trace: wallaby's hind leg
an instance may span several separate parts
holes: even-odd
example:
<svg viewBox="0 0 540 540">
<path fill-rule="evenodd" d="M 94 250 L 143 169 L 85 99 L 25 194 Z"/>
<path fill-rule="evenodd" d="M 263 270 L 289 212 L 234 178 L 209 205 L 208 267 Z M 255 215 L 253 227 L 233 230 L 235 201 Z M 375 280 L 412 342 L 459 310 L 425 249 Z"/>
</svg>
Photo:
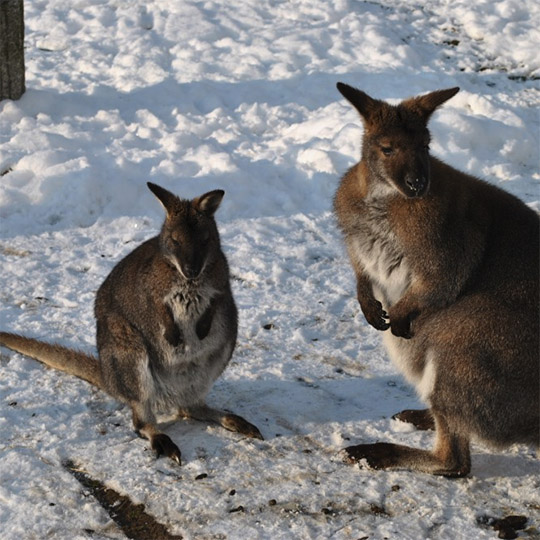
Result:
<svg viewBox="0 0 540 540">
<path fill-rule="evenodd" d="M 436 416 L 436 442 L 433 452 L 390 443 L 382 443 L 366 444 L 347 447 L 345 451 L 348 462 L 355 463 L 365 459 L 369 467 L 375 469 L 406 469 L 450 477 L 463 477 L 469 473 L 471 464 L 469 442 L 468 438 L 451 432 L 443 417 Z"/>
<path fill-rule="evenodd" d="M 98 319 L 97 330 L 97 342 L 105 384 L 110 394 L 129 404 L 132 410 L 133 425 L 136 433 L 150 441 L 151 447 L 158 456 L 164 455 L 181 464 L 181 454 L 178 448 L 167 435 L 160 432 L 157 428 L 157 422 L 147 397 L 151 393 L 144 381 L 152 377 L 149 373 L 143 376 L 148 362 L 148 352 L 143 338 L 128 321 L 114 313 L 108 313 L 102 319 Z"/>
<path fill-rule="evenodd" d="M 131 404 L 133 416 L 133 423 L 135 431 L 141 436 L 149 440 L 152 449 L 156 454 L 157 457 L 163 455 L 172 459 L 181 465 L 181 453 L 179 449 L 169 436 L 159 431 L 156 425 L 156 420 L 149 407 L 145 407 L 139 403 Z"/>
<path fill-rule="evenodd" d="M 435 430 L 435 422 L 431 413 L 430 409 L 414 410 L 407 409 L 395 414 L 392 418 L 403 422 L 412 424 L 417 430 Z"/>
<path fill-rule="evenodd" d="M 184 407 L 179 410 L 179 416 L 186 418 L 192 418 L 197 420 L 213 422 L 218 424 L 230 431 L 236 432 L 252 438 L 264 440 L 258 428 L 241 417 L 237 415 L 211 408 L 204 404 L 194 405 L 195 406 Z"/>
</svg>

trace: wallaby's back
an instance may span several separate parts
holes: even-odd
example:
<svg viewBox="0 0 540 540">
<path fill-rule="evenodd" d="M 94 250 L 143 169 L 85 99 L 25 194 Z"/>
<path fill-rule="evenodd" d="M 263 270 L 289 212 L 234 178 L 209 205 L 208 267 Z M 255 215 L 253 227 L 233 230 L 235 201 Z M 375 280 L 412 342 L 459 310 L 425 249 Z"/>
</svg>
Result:
<svg viewBox="0 0 540 540">
<path fill-rule="evenodd" d="M 498 447 L 504 447 L 514 443 L 523 443 L 540 446 L 540 221 L 536 212 L 512 195 L 490 184 L 439 163 L 434 163 L 433 174 L 440 174 L 445 184 L 456 183 L 460 192 L 470 198 L 471 210 L 468 214 L 470 234 L 456 240 L 456 245 L 468 243 L 471 235 L 481 231 L 483 238 L 480 258 L 454 303 L 439 311 L 421 316 L 415 329 L 415 335 L 426 343 L 426 348 L 438 355 L 438 380 L 430 398 L 431 407 L 444 409 L 447 416 L 454 418 L 460 430 Z M 451 265 L 443 279 L 451 279 L 455 270 Z"/>
</svg>

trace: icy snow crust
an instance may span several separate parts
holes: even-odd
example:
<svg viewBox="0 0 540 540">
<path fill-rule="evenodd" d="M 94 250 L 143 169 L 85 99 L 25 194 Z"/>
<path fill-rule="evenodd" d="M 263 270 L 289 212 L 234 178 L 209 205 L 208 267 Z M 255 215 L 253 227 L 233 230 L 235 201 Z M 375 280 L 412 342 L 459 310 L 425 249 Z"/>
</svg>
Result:
<svg viewBox="0 0 540 540">
<path fill-rule="evenodd" d="M 144 184 L 151 180 L 187 198 L 221 187 L 227 194 L 217 215 L 240 313 L 239 341 L 232 363 L 210 393 L 209 403 L 238 413 L 260 427 L 266 441 L 248 440 L 215 426 L 182 420 L 165 428 L 183 452 L 183 467 L 153 457 L 146 441 L 137 438 L 131 428 L 129 411 L 90 385 L 3 349 L 0 358 L 0 527 L 2 539 L 83 538 L 123 538 L 109 516 L 61 464 L 69 458 L 100 481 L 140 503 L 172 533 L 195 539 L 325 539 L 329 538 L 418 539 L 494 538 L 485 516 L 526 515 L 531 519 L 523 537 L 535 537 L 540 523 L 539 462 L 529 448 L 516 446 L 502 454 L 474 445 L 472 477 L 456 481 L 405 472 L 373 472 L 342 464 L 340 449 L 349 444 L 382 440 L 430 448 L 433 434 L 412 431 L 389 417 L 400 409 L 423 406 L 386 357 L 379 334 L 365 323 L 355 298 L 352 274 L 330 208 L 339 177 L 359 158 L 362 127 L 356 114 L 334 88 L 338 80 L 357 86 L 377 97 L 393 101 L 423 92 L 458 85 L 463 90 L 432 117 L 433 153 L 456 167 L 485 178 L 539 209 L 538 136 L 540 9 L 536 0 L 464 1 L 242 0 L 216 1 L 30 1 L 25 2 L 27 92 L 19 102 L 0 102 L 0 327 L 94 352 L 93 298 L 98 287 L 117 260 L 159 230 L 163 211 Z"/>
</svg>

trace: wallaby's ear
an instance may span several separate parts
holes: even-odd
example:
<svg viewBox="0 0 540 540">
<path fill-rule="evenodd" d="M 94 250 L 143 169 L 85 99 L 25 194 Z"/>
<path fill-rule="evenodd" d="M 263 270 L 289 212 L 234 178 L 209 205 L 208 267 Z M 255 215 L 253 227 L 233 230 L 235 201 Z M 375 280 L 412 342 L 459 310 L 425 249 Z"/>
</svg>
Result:
<svg viewBox="0 0 540 540">
<path fill-rule="evenodd" d="M 192 201 L 193 206 L 200 212 L 212 217 L 219 207 L 224 195 L 225 191 L 217 189 L 204 194 L 197 198 Z"/>
<path fill-rule="evenodd" d="M 458 93 L 460 89 L 459 87 L 454 87 L 448 89 L 438 90 L 425 95 L 406 100 L 403 104 L 410 108 L 417 110 L 424 118 L 427 121 L 435 109 Z"/>
<path fill-rule="evenodd" d="M 179 198 L 164 188 L 156 184 L 147 181 L 147 186 L 162 204 L 168 215 L 173 208 L 175 203 Z"/>
<path fill-rule="evenodd" d="M 336 86 L 339 91 L 358 111 L 367 123 L 380 108 L 383 102 L 372 98 L 367 94 L 362 91 L 343 83 L 338 82 Z"/>
</svg>

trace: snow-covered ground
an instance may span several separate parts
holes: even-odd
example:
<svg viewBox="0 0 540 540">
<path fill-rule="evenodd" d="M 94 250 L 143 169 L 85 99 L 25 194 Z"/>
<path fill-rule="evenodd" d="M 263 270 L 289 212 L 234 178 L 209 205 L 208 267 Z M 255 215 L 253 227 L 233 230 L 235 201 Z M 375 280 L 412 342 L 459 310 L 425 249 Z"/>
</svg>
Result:
<svg viewBox="0 0 540 540">
<path fill-rule="evenodd" d="M 2 539 L 120 538 L 125 537 L 86 489 L 61 465 L 70 459 L 99 481 L 139 503 L 171 532 L 189 539 L 485 539 L 497 537 L 488 520 L 518 513 L 530 519 L 522 538 L 540 537 L 540 464 L 529 447 L 515 447 L 501 454 L 474 445 L 472 476 L 458 481 L 405 472 L 371 472 L 343 464 L 339 449 L 355 442 L 385 440 L 429 448 L 433 434 L 413 431 L 389 417 L 400 409 L 422 406 L 387 359 L 378 333 L 365 323 L 355 299 L 353 278 L 330 208 L 339 177 L 358 159 L 362 129 L 356 114 L 334 88 L 340 80 L 389 101 L 458 84 L 462 91 L 432 117 L 433 153 L 455 166 L 493 181 L 539 210 L 540 6 L 536 0 L 372 0 L 166 0 L 29 0 L 25 2 L 27 92 L 19 102 L 0 102 L 0 328 L 94 351 L 93 297 L 98 286 L 119 258 L 159 230 L 163 210 L 144 185 L 149 179 L 187 198 L 220 187 L 227 193 L 217 216 L 234 279 L 234 292 L 240 312 L 240 332 L 235 357 L 208 397 L 211 403 L 242 415 L 260 427 L 266 441 L 248 440 L 215 426 L 183 421 L 166 428 L 183 453 L 183 467 L 153 457 L 147 443 L 132 432 L 129 411 L 85 383 L 3 349 L 0 358 L 0 529 Z"/>
</svg>

